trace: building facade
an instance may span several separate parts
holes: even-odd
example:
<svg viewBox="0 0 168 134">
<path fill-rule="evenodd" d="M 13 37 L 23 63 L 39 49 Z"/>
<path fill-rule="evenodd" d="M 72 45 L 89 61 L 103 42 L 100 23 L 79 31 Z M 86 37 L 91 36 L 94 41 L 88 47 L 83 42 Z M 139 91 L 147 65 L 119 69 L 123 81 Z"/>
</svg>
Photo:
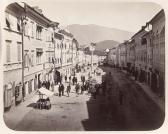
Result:
<svg viewBox="0 0 168 134">
<path fill-rule="evenodd" d="M 39 89 L 44 81 L 49 81 L 51 85 L 55 84 L 55 72 L 59 72 L 60 75 L 70 75 L 76 63 L 78 47 L 78 42 L 74 39 L 73 35 L 65 30 L 60 30 L 58 27 L 59 23 L 52 21 L 43 15 L 42 10 L 36 7 L 32 7 L 25 3 L 13 3 L 7 7 L 5 11 L 4 26 L 2 31 L 5 36 L 3 45 L 5 49 L 4 69 L 3 71 L 4 77 L 4 107 L 9 108 L 17 103 L 22 101 L 25 97 L 35 90 Z"/>
<path fill-rule="evenodd" d="M 118 53 L 117 59 L 118 57 L 117 62 L 118 60 L 118 66 L 121 68 L 125 69 L 127 66 L 126 55 L 127 57 L 126 47 L 126 43 L 122 43 L 120 44 L 119 44 L 118 48 L 117 52 L 118 50 L 117 55 Z"/>
<path fill-rule="evenodd" d="M 152 58 L 153 56 L 152 62 L 152 66 L 153 70 L 155 73 L 157 78 L 157 82 L 155 82 L 155 80 L 152 81 L 152 85 L 154 83 L 158 83 L 156 85 L 154 84 L 156 88 L 157 89 L 153 89 L 157 92 L 162 95 L 164 94 L 165 82 L 165 15 L 164 10 L 162 10 L 152 18 L 149 23 L 150 24 L 152 25 L 152 41 L 153 53 Z"/>
<path fill-rule="evenodd" d="M 135 76 L 135 80 L 137 80 L 141 82 L 144 82 L 150 86 L 152 90 L 158 94 L 158 95 L 162 96 L 164 95 L 165 81 L 165 17 L 164 10 L 162 10 L 154 16 L 150 21 L 146 23 L 146 25 L 142 27 L 139 31 L 132 36 L 131 39 L 120 44 L 119 45 L 116 49 L 116 58 L 117 66 L 121 68 L 125 67 L 126 66 L 129 72 L 134 76 Z"/>
<path fill-rule="evenodd" d="M 4 55 L 4 59 L 3 64 L 4 62 L 3 68 L 4 80 L 3 78 L 4 88 L 4 107 L 6 108 L 11 107 L 11 106 L 16 104 L 17 101 L 21 101 L 21 95 L 17 95 L 17 98 L 16 95 L 17 93 L 15 92 L 22 89 L 22 34 L 21 23 L 22 17 L 24 10 L 19 4 L 15 3 L 8 6 L 7 7 L 5 11 L 5 15 L 4 22 L 5 24 L 2 32 L 5 36 L 3 40 L 4 42 L 4 48 L 5 50 Z"/>
<path fill-rule="evenodd" d="M 43 81 L 49 80 L 49 72 L 51 68 L 51 59 L 52 59 L 54 55 L 53 45 L 53 36 L 54 30 L 52 26 L 52 21 L 45 17 L 42 13 L 40 9 L 34 8 L 26 4 L 24 4 L 25 12 L 26 10 L 26 15 L 24 21 L 24 71 L 24 96 L 41 87 Z"/>
<path fill-rule="evenodd" d="M 111 67 L 115 67 L 117 65 L 116 56 L 116 48 L 115 47 L 111 49 L 109 49 L 109 50 L 107 58 L 108 58 L 108 65 L 113 66 Z"/>
</svg>

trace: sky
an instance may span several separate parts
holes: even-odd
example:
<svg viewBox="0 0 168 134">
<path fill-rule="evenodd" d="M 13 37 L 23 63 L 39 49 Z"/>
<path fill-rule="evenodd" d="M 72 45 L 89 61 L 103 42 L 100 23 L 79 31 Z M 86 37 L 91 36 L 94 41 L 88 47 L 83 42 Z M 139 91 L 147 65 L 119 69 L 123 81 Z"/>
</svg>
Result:
<svg viewBox="0 0 168 134">
<path fill-rule="evenodd" d="M 141 26 L 145 25 L 147 21 L 151 20 L 161 9 L 162 8 L 158 5 L 154 3 L 148 3 L 144 2 L 140 3 L 133 3 L 129 2 L 125 3 L 121 2 L 119 3 L 107 1 L 103 2 L 104 1 L 94 1 L 90 2 L 88 1 L 84 2 L 78 1 L 61 1 L 55 0 L 57 1 L 51 0 L 36 0 L 32 1 L 25 1 L 31 6 L 37 6 L 43 10 L 43 14 L 51 20 L 54 21 L 59 22 L 61 26 L 66 26 L 72 24 L 80 24 L 82 25 L 93 24 L 107 27 L 120 29 L 136 33 L 141 27 Z"/>
</svg>

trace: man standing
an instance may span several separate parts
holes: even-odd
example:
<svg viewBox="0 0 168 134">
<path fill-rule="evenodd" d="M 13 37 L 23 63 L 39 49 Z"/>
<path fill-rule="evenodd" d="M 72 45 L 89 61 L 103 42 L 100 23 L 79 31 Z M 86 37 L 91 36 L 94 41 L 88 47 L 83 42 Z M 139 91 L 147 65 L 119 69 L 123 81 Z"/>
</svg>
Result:
<svg viewBox="0 0 168 134">
<path fill-rule="evenodd" d="M 81 93 L 82 95 L 85 89 L 84 86 L 84 83 L 81 87 Z"/>
<path fill-rule="evenodd" d="M 71 84 L 71 74 L 69 77 L 69 81 Z"/>
<path fill-rule="evenodd" d="M 79 83 L 77 83 L 75 88 L 76 90 L 76 94 L 79 95 L 79 91 L 80 87 Z"/>
<path fill-rule="evenodd" d="M 81 76 L 81 79 L 83 86 L 85 81 L 85 76 Z"/>
<path fill-rule="evenodd" d="M 70 82 L 69 85 L 67 87 L 67 94 L 69 98 L 69 94 L 71 89 Z"/>
<path fill-rule="evenodd" d="M 60 83 L 58 89 L 59 95 L 60 98 L 61 96 L 61 92 L 62 88 L 61 90 L 61 84 Z"/>
<path fill-rule="evenodd" d="M 64 95 L 64 86 L 61 82 L 61 91 L 63 97 Z"/>
<path fill-rule="evenodd" d="M 75 82 L 75 75 L 72 80 L 74 86 Z"/>
</svg>

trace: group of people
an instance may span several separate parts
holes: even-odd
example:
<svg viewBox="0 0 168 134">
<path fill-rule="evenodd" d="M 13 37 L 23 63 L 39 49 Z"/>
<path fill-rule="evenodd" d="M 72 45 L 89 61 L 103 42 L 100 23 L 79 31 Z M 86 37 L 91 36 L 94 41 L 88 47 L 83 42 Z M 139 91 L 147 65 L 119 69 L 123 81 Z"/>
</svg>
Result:
<svg viewBox="0 0 168 134">
<path fill-rule="evenodd" d="M 62 82 L 58 83 L 58 93 L 59 97 L 64 96 L 64 93 L 67 92 L 67 96 L 69 97 L 71 90 L 71 86 L 73 86 L 71 85 L 75 86 L 75 90 L 77 95 L 85 93 L 83 92 L 89 89 L 89 84 L 90 83 L 86 82 L 85 77 L 84 75 L 81 75 L 81 83 L 80 85 L 76 76 L 73 76 L 72 80 L 70 75 L 69 77 L 69 81 L 68 82 L 68 78 L 66 74 L 64 78 L 65 78 L 65 83 L 64 85 Z M 65 84 L 68 86 L 65 87 Z M 72 82 L 72 85 L 71 84 Z"/>
<path fill-rule="evenodd" d="M 164 93 L 162 85 L 165 85 L 163 84 L 164 82 L 160 79 L 160 75 L 159 71 L 158 71 L 155 69 L 150 68 L 147 72 L 145 67 L 144 71 L 142 68 L 134 67 L 130 67 L 132 68 L 128 68 L 127 71 L 127 72 L 133 76 L 134 76 L 135 80 L 140 82 L 142 83 L 144 82 L 149 85 L 154 92 L 160 94 L 161 96 L 161 94 L 163 95 Z"/>
</svg>

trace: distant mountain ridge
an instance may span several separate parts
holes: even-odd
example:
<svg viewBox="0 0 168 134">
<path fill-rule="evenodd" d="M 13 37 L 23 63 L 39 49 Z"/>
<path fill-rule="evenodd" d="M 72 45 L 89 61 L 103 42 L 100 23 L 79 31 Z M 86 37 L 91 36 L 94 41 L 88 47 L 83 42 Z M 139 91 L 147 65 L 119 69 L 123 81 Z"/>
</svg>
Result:
<svg viewBox="0 0 168 134">
<path fill-rule="evenodd" d="M 97 42 L 96 45 L 96 50 L 100 51 L 104 51 L 106 48 L 110 49 L 118 46 L 119 42 L 111 40 L 105 40 L 103 41 Z"/>
<path fill-rule="evenodd" d="M 110 28 L 102 26 L 92 24 L 88 25 L 83 25 L 75 24 L 71 24 L 73 25 L 68 25 L 67 28 L 74 36 L 78 41 L 80 45 L 87 45 L 91 43 L 92 42 L 96 42 L 94 43 L 100 42 L 106 40 L 112 40 L 118 42 L 123 42 L 124 40 L 128 40 L 134 33 L 123 30 L 118 29 L 114 28 Z"/>
</svg>

